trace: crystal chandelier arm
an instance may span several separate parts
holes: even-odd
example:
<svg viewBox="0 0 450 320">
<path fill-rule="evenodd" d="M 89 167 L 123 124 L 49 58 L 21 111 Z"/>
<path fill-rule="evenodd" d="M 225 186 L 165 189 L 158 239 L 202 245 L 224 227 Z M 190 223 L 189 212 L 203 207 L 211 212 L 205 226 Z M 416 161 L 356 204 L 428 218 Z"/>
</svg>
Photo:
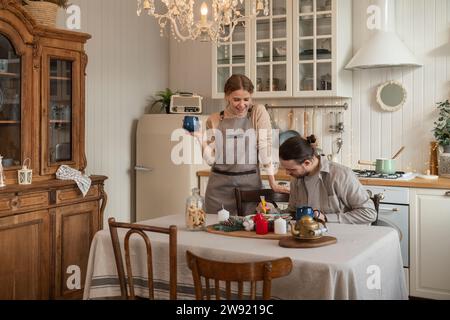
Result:
<svg viewBox="0 0 450 320">
<path fill-rule="evenodd" d="M 248 15 L 243 15 L 241 10 L 244 0 L 212 0 L 213 20 L 206 23 L 205 16 L 201 22 L 194 21 L 194 4 L 195 0 L 161 0 L 167 10 L 163 15 L 155 12 L 155 0 L 137 0 L 137 15 L 140 15 L 143 10 L 147 11 L 148 15 L 154 16 L 158 21 L 160 27 L 161 35 L 163 35 L 163 31 L 169 21 L 173 36 L 180 41 L 194 40 L 201 36 L 203 40 L 204 36 L 208 36 L 210 40 L 216 43 L 229 41 L 231 38 L 236 26 L 241 22 L 245 24 L 251 19 L 255 18 L 262 10 L 265 16 L 269 13 L 269 0 L 251 0 L 251 9 Z M 225 33 L 228 28 L 227 35 Z"/>
</svg>

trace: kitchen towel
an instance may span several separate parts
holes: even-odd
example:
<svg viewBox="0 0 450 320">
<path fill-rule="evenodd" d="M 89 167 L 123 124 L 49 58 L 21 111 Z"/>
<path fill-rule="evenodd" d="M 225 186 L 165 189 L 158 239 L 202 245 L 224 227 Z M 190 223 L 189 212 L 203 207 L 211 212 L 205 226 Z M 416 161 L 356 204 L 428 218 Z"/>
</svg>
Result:
<svg viewBox="0 0 450 320">
<path fill-rule="evenodd" d="M 83 174 L 79 171 L 72 168 L 66 165 L 63 165 L 58 168 L 56 175 L 57 179 L 64 180 L 74 180 L 79 188 L 83 195 L 83 197 L 85 197 L 90 188 L 91 184 L 91 180 L 88 176 Z"/>
</svg>

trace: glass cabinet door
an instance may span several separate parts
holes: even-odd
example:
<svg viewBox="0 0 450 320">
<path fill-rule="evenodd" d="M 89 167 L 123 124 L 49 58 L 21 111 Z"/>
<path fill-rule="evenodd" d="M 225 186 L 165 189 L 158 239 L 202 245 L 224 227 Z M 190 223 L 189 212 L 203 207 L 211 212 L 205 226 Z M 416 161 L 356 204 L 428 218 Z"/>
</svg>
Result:
<svg viewBox="0 0 450 320">
<path fill-rule="evenodd" d="M 297 66 L 295 69 L 296 86 L 295 91 L 307 93 L 310 92 L 329 92 L 333 91 L 332 84 L 333 51 L 332 53 L 333 43 L 332 39 L 333 31 L 333 16 L 332 12 L 333 0 L 296 0 L 294 8 L 297 17 L 295 22 L 296 34 L 296 38 L 294 42 L 298 47 L 294 61 Z"/>
<path fill-rule="evenodd" d="M 68 161 L 72 160 L 72 75 L 72 61 L 51 58 L 50 61 L 50 84 L 49 89 L 50 97 L 48 106 L 49 110 L 48 120 L 49 136 L 49 160 L 51 164 Z"/>
<path fill-rule="evenodd" d="M 215 81 L 214 96 L 217 98 L 224 94 L 224 85 L 228 78 L 233 74 L 244 74 L 248 76 L 248 49 L 246 44 L 246 40 L 248 37 L 248 33 L 243 23 L 239 23 L 235 28 L 229 41 L 225 42 L 221 42 L 218 46 L 213 46 L 213 55 L 215 58 Z M 246 13 L 245 2 L 240 6 L 240 11 L 244 14 Z M 225 30 L 226 34 L 228 34 L 228 30 Z"/>
<path fill-rule="evenodd" d="M 43 128 L 42 136 L 43 153 L 42 170 L 44 174 L 55 173 L 61 164 L 65 164 L 77 166 L 80 160 L 79 147 L 82 142 L 84 142 L 84 137 L 80 136 L 80 94 L 81 90 L 80 85 L 80 57 L 77 53 L 63 50 L 51 49 L 46 49 L 43 53 L 44 60 L 46 63 L 42 71 L 47 78 L 44 82 L 43 95 L 43 123 L 47 123 Z"/>
<path fill-rule="evenodd" d="M 288 15 L 288 0 L 269 0 L 269 7 L 270 9 L 268 17 L 261 12 L 254 23 L 255 37 L 254 57 L 255 73 L 253 78 L 255 85 L 255 96 L 278 96 L 284 96 L 289 93 L 290 75 L 289 60 L 290 62 L 290 19 Z"/>
<path fill-rule="evenodd" d="M 246 67 L 247 59 L 246 50 L 247 50 L 245 41 L 246 37 L 246 33 L 244 25 L 240 24 L 235 27 L 231 40 L 227 42 L 220 43 L 220 45 L 215 47 L 217 59 L 216 60 L 217 67 L 216 72 L 217 81 L 216 82 L 216 92 L 220 94 L 224 92 L 224 86 L 227 79 L 233 74 L 239 73 L 240 74 L 246 74 Z"/>
<path fill-rule="evenodd" d="M 5 170 L 14 168 L 17 169 L 22 163 L 22 129 L 21 87 L 22 83 L 21 74 L 21 58 L 15 54 L 15 50 L 8 38 L 0 33 L 0 153 L 3 157 L 2 163 Z"/>
</svg>

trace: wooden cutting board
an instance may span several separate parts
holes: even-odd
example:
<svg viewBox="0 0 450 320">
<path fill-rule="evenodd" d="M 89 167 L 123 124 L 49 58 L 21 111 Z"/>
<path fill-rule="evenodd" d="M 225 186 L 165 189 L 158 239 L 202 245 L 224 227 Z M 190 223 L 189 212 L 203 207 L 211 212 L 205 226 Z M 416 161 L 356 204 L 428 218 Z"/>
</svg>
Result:
<svg viewBox="0 0 450 320">
<path fill-rule="evenodd" d="M 270 240 L 280 240 L 284 238 L 290 237 L 290 235 L 281 235 L 275 234 L 272 232 L 267 233 L 269 234 L 263 235 L 259 235 L 254 231 L 236 231 L 228 232 L 216 230 L 212 226 L 208 226 L 206 230 L 206 231 L 210 233 L 217 234 L 234 237 L 251 238 Z"/>
<path fill-rule="evenodd" d="M 285 237 L 279 241 L 279 245 L 282 247 L 287 248 L 315 248 L 333 244 L 337 243 L 337 239 L 335 237 L 327 236 L 322 237 L 318 239 L 312 240 L 304 240 L 295 238 L 291 236 L 287 237 Z"/>
</svg>

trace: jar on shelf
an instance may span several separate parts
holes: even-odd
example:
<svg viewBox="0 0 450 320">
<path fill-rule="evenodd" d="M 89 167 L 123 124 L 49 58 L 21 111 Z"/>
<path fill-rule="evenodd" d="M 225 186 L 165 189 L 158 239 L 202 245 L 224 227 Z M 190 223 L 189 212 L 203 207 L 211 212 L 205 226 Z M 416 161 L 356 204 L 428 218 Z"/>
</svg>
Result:
<svg viewBox="0 0 450 320">
<path fill-rule="evenodd" d="M 197 188 L 193 188 L 191 196 L 187 198 L 186 205 L 186 226 L 188 230 L 194 231 L 205 230 L 206 226 L 206 214 L 204 210 L 204 199 L 200 195 L 200 190 Z"/>
<path fill-rule="evenodd" d="M 313 10 L 313 4 L 312 0 L 304 0 L 301 2 L 300 9 L 301 13 L 305 14 L 306 13 L 311 13 Z"/>
</svg>

